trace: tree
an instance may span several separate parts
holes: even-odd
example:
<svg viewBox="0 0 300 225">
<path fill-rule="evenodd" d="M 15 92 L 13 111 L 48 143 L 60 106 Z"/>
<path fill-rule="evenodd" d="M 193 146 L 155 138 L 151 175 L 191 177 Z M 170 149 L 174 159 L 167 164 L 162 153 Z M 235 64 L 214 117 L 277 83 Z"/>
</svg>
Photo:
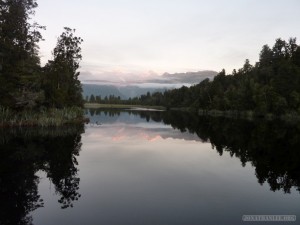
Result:
<svg viewBox="0 0 300 225">
<path fill-rule="evenodd" d="M 272 50 L 273 52 L 274 61 L 275 59 L 277 62 L 285 58 L 283 57 L 286 57 L 287 53 L 287 45 L 285 41 L 279 38 L 280 39 L 276 39 L 276 41 L 274 45 Z"/>
<path fill-rule="evenodd" d="M 99 95 L 98 97 L 97 95 L 95 99 L 97 103 L 101 103 L 101 96 Z"/>
<path fill-rule="evenodd" d="M 268 66 L 272 64 L 273 57 L 273 53 L 269 46 L 268 45 L 264 45 L 260 53 L 259 65 L 263 67 Z"/>
<path fill-rule="evenodd" d="M 246 74 L 250 72 L 252 72 L 250 71 L 254 68 L 253 67 L 250 63 L 249 59 L 246 59 L 244 64 L 243 67 L 244 68 L 239 69 L 239 73 L 242 74 Z"/>
<path fill-rule="evenodd" d="M 79 63 L 82 58 L 80 45 L 83 41 L 81 38 L 74 35 L 76 29 L 72 29 L 65 27 L 63 32 L 58 39 L 57 44 L 53 52 L 53 60 L 47 63 L 44 68 L 45 74 L 44 87 L 45 91 L 46 103 L 54 107 L 75 106 L 82 106 L 83 104 L 82 93 L 81 95 L 82 89 L 81 84 L 78 78 L 79 74 L 77 70 L 79 67 Z"/>
<path fill-rule="evenodd" d="M 94 95 L 92 93 L 89 100 L 90 103 L 95 103 L 96 100 Z"/>
<path fill-rule="evenodd" d="M 36 101 L 39 96 L 39 75 L 40 63 L 38 55 L 38 48 L 37 43 L 43 39 L 39 31 L 43 27 L 35 23 L 32 24 L 28 22 L 31 18 L 37 5 L 36 0 L 2 0 L 0 4 L 0 82 L 6 85 L 1 85 L 0 90 L 1 97 L 0 104 L 15 107 L 34 106 Z"/>
</svg>

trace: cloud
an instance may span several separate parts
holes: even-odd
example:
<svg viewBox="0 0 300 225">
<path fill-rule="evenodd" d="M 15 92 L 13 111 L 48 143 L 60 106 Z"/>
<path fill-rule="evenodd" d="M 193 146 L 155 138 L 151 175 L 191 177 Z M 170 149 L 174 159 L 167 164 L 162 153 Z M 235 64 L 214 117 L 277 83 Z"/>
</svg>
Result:
<svg viewBox="0 0 300 225">
<path fill-rule="evenodd" d="M 159 78 L 158 74 L 152 71 L 148 71 L 146 72 L 142 71 L 138 72 L 128 72 L 118 69 L 114 69 L 116 70 L 98 72 L 82 71 L 80 74 L 79 78 L 82 82 L 87 83 L 98 83 L 117 84 L 122 85 L 122 84 L 126 85 L 142 83 L 146 82 L 147 80 Z"/>
<path fill-rule="evenodd" d="M 92 75 L 100 78 L 108 75 L 120 80 L 125 79 L 141 79 L 150 71 L 155 71 L 159 74 L 166 72 L 172 73 L 179 72 L 197 71 L 207 69 L 220 71 L 223 67 L 228 71 L 240 68 L 247 57 L 254 63 L 258 60 L 259 51 L 264 44 L 273 45 L 276 38 L 280 37 L 284 39 L 300 36 L 299 30 L 295 29 L 298 25 L 300 18 L 299 10 L 300 0 L 287 0 L 283 10 L 283 1 L 235 0 L 222 1 L 216 0 L 207 1 L 203 0 L 167 0 L 137 1 L 133 0 L 99 1 L 94 0 L 78 1 L 73 1 L 71 10 L 69 1 L 47 0 L 39 1 L 37 12 L 37 21 L 46 26 L 47 30 L 42 32 L 47 42 L 41 42 L 42 63 L 46 62 L 51 56 L 51 52 L 55 45 L 57 37 L 65 25 L 76 28 L 76 33 L 85 40 L 82 46 L 83 52 L 82 71 L 90 71 Z"/>
</svg>

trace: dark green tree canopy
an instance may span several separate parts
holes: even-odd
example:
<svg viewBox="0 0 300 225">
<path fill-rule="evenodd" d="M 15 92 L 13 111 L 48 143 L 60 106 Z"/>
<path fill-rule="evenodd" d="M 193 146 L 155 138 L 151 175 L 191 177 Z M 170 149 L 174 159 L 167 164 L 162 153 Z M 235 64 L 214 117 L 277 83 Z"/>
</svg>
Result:
<svg viewBox="0 0 300 225">
<path fill-rule="evenodd" d="M 1 97 L 0 104 L 17 107 L 22 107 L 30 104 L 37 99 L 39 90 L 40 60 L 38 54 L 38 42 L 42 40 L 42 36 L 39 30 L 45 28 L 35 23 L 32 24 L 28 22 L 34 14 L 34 10 L 37 6 L 36 0 L 3 0 L 0 4 L 0 68 L 0 82 L 6 85 L 1 85 L 0 89 Z"/>
<path fill-rule="evenodd" d="M 79 68 L 79 63 L 82 58 L 80 45 L 83 41 L 83 39 L 79 37 L 75 36 L 74 37 L 75 30 L 67 27 L 65 27 L 63 32 L 58 39 L 58 41 L 56 47 L 55 47 L 53 52 L 54 60 L 60 61 L 64 61 L 71 70 L 74 70 L 72 71 L 75 75 L 77 69 Z"/>
<path fill-rule="evenodd" d="M 0 3 L 0 97 L 0 105 L 18 109 L 31 108 L 36 108 L 42 105 L 61 107 L 77 105 L 82 106 L 81 85 L 78 79 L 79 73 L 77 70 L 81 59 L 81 47 L 82 39 L 74 35 L 75 30 L 68 28 L 64 28 L 64 31 L 58 39 L 57 45 L 53 51 L 53 60 L 48 62 L 44 68 L 41 69 L 38 44 L 43 39 L 40 30 L 46 28 L 31 20 L 35 12 L 35 9 L 38 5 L 36 0 L 2 0 Z"/>
<path fill-rule="evenodd" d="M 150 96 L 141 96 L 139 100 L 141 104 L 161 104 L 168 108 L 186 107 L 204 110 L 239 111 L 251 111 L 260 117 L 270 113 L 277 115 L 288 114 L 300 114 L 300 48 L 296 42 L 296 38 L 291 38 L 287 41 L 278 38 L 272 48 L 267 45 L 264 45 L 259 55 L 259 61 L 252 66 L 247 58 L 243 67 L 237 70 L 233 70 L 232 74 L 226 74 L 224 69 L 211 81 L 207 79 L 196 85 L 189 88 L 185 87 L 177 89 L 166 91 L 158 102 L 155 93 Z"/>
<path fill-rule="evenodd" d="M 65 27 L 63 32 L 58 39 L 57 44 L 53 52 L 53 59 L 46 64 L 44 69 L 45 73 L 45 77 L 44 82 L 46 101 L 49 105 L 57 107 L 71 106 L 73 105 L 82 106 L 83 102 L 82 97 L 82 89 L 81 84 L 78 78 L 79 74 L 77 70 L 79 67 L 79 63 L 82 58 L 80 44 L 84 41 L 79 37 L 75 36 L 75 30 Z"/>
</svg>

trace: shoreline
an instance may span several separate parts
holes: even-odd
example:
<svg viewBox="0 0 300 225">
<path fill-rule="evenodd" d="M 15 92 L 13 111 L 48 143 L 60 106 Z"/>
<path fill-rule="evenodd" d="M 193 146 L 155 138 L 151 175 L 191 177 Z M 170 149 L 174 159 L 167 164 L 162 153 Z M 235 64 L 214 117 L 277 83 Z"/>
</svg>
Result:
<svg viewBox="0 0 300 225">
<path fill-rule="evenodd" d="M 52 108 L 44 110 L 39 111 L 29 110 L 18 112 L 12 110 L 8 108 L 0 107 L 0 128 L 21 127 L 60 127 L 75 124 L 85 123 L 89 121 L 89 119 L 84 117 L 84 109 L 79 107 L 74 107 L 58 109 Z"/>
<path fill-rule="evenodd" d="M 0 107 L 0 128 L 35 127 L 62 127 L 72 125 L 88 123 L 90 119 L 84 116 L 84 110 L 89 109 L 119 110 L 151 111 L 176 111 L 196 113 L 199 116 L 205 116 L 220 117 L 236 119 L 242 119 L 251 120 L 260 119 L 272 121 L 275 120 L 281 120 L 289 122 L 300 122 L 300 115 L 295 113 L 276 115 L 268 113 L 266 114 L 258 114 L 253 111 L 231 111 L 209 110 L 198 109 L 187 107 L 172 108 L 168 109 L 162 106 L 131 105 L 111 104 L 85 103 L 84 108 L 74 107 L 59 109 L 51 108 L 46 110 L 38 111 L 29 110 L 21 112 L 16 112 L 8 108 Z"/>
<path fill-rule="evenodd" d="M 165 111 L 177 111 L 197 113 L 197 115 L 202 116 L 224 117 L 229 118 L 235 118 L 251 120 L 257 119 L 274 120 L 278 119 L 286 121 L 300 121 L 300 115 L 296 113 L 288 113 L 280 115 L 275 115 L 271 113 L 259 114 L 250 110 L 246 111 L 226 110 L 228 111 L 215 110 L 211 110 L 197 109 L 190 107 L 179 107 L 177 108 L 173 107 L 169 108 L 162 106 L 158 106 L 136 105 L 110 104 L 88 103 L 85 103 L 84 106 L 85 109 L 105 109 L 136 110 L 140 109 L 141 110 L 147 110 L 152 111 L 150 110 Z"/>
<path fill-rule="evenodd" d="M 117 104 L 108 104 L 90 103 L 85 103 L 84 106 L 85 109 L 137 109 L 160 110 L 166 110 L 166 108 L 162 106 L 155 106 L 139 105 Z"/>
</svg>

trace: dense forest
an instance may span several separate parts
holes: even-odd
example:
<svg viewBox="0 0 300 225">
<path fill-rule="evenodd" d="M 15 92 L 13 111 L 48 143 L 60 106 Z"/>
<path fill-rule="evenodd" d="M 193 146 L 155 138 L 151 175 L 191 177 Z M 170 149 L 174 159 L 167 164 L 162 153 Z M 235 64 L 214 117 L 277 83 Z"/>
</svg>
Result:
<svg viewBox="0 0 300 225">
<path fill-rule="evenodd" d="M 271 113 L 277 115 L 288 113 L 300 113 L 300 49 L 296 43 L 296 38 L 290 38 L 288 42 L 278 38 L 271 49 L 268 45 L 264 45 L 259 56 L 259 61 L 254 66 L 250 64 L 249 60 L 246 60 L 242 68 L 238 70 L 233 70 L 232 74 L 226 75 L 224 68 L 211 82 L 207 79 L 196 85 L 189 88 L 185 87 L 164 93 L 162 100 L 156 97 L 160 95 L 155 94 L 153 100 L 163 104 L 168 107 L 193 107 L 198 109 L 209 110 L 215 109 L 225 111 L 229 110 L 238 111 L 252 111 L 258 115 L 263 115 L 267 113 Z"/>
<path fill-rule="evenodd" d="M 189 87 L 184 86 L 178 89 L 168 90 L 163 93 L 157 92 L 152 94 L 148 93 L 139 97 L 125 101 L 113 96 L 107 97 L 103 99 L 99 96 L 91 96 L 88 102 L 109 103 L 140 104 L 143 105 L 160 105 L 169 108 L 187 108 L 206 111 L 213 110 L 240 112 L 250 112 L 258 116 L 262 116 L 268 114 L 278 115 L 289 114 L 300 114 L 300 49 L 296 42 L 296 38 L 291 38 L 287 41 L 278 38 L 272 48 L 267 45 L 263 46 L 259 56 L 259 61 L 255 65 L 251 65 L 248 59 L 241 69 L 233 70 L 232 74 L 226 74 L 224 69 L 212 80 L 206 79 L 196 85 Z"/>
<path fill-rule="evenodd" d="M 63 33 L 58 37 L 57 44 L 52 51 L 53 59 L 49 61 L 43 68 L 40 63 L 38 42 L 43 41 L 41 33 L 44 27 L 35 22 L 31 22 L 37 6 L 36 0 L 2 0 L 0 3 L 0 94 L 0 109 L 4 107 L 15 110 L 20 111 L 28 109 L 55 108 L 60 108 L 74 106 L 82 106 L 81 85 L 78 79 L 79 74 L 77 70 L 82 57 L 80 45 L 83 40 L 74 34 L 75 30 L 65 27 Z"/>
</svg>

